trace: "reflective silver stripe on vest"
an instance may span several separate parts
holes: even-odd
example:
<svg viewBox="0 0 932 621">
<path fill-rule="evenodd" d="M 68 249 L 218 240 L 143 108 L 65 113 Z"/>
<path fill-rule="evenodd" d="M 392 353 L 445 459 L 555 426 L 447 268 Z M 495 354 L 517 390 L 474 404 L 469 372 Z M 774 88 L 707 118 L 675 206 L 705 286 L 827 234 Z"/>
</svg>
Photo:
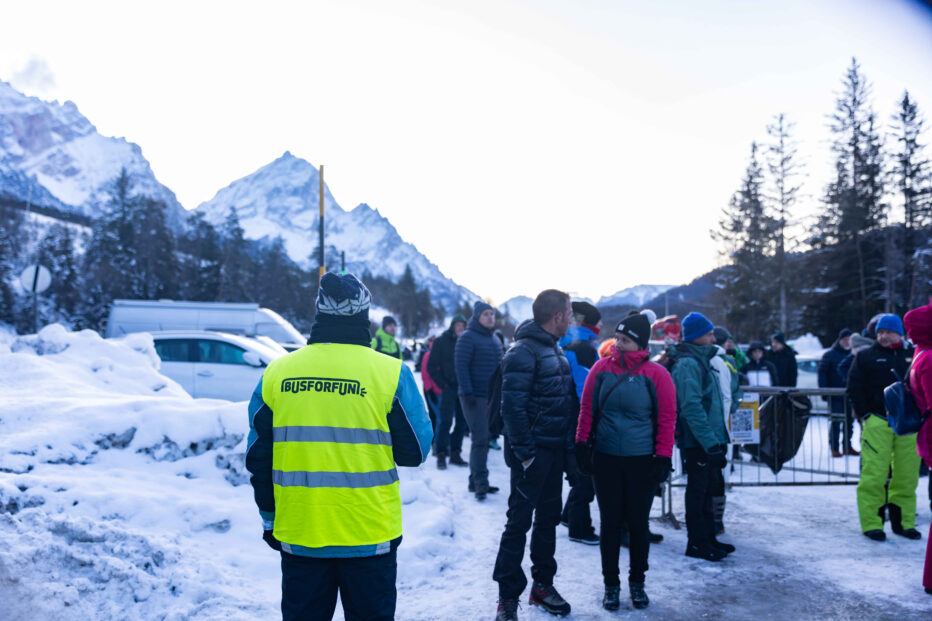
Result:
<svg viewBox="0 0 932 621">
<path fill-rule="evenodd" d="M 390 432 L 374 429 L 348 428 L 323 426 L 287 426 L 273 428 L 273 442 L 326 442 L 356 444 L 368 444 L 392 446 Z"/>
<path fill-rule="evenodd" d="M 279 470 L 273 470 L 273 484 L 285 487 L 334 488 L 366 488 L 389 485 L 399 480 L 396 468 L 389 470 L 357 473 L 337 472 L 322 472 L 294 471 L 286 472 Z"/>
</svg>

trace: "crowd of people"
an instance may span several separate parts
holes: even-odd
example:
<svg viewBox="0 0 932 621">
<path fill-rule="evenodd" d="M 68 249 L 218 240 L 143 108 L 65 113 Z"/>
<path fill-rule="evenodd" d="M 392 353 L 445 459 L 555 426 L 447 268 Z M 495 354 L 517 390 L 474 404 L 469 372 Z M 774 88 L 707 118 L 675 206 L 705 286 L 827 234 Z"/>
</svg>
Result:
<svg viewBox="0 0 932 621">
<path fill-rule="evenodd" d="M 606 347 L 598 308 L 554 289 L 541 292 L 533 302 L 533 318 L 519 324 L 509 348 L 496 330 L 494 307 L 477 301 L 470 319 L 457 314 L 418 361 L 424 393 L 420 393 L 395 341 L 395 321 L 386 317 L 374 339 L 368 335 L 369 290 L 352 275 L 326 274 L 321 282 L 309 345 L 270 364 L 249 406 L 250 432 L 246 460 L 263 524 L 263 539 L 282 556 L 283 618 L 331 618 L 339 592 L 347 619 L 392 619 L 395 608 L 396 549 L 401 540 L 401 507 L 396 466 L 420 466 L 433 451 L 438 470 L 453 465 L 469 471 L 464 485 L 479 503 L 500 490 L 489 481 L 488 454 L 501 427 L 505 462 L 510 470 L 508 509 L 491 578 L 498 584 L 498 621 L 518 619 L 518 602 L 529 582 L 522 566 L 530 532 L 530 604 L 555 615 L 567 615 L 572 607 L 554 587 L 556 532 L 562 522 L 574 543 L 600 546 L 603 608 L 613 612 L 621 607 L 620 549 L 628 547 L 628 595 L 634 608 L 646 608 L 650 602 L 645 586 L 650 544 L 663 541 L 647 527 L 653 498 L 672 471 L 675 445 L 686 476 L 686 556 L 719 563 L 736 548 L 723 540 L 729 417 L 742 401 L 742 385 L 793 387 L 798 379 L 795 353 L 782 333 L 773 334 L 769 348 L 755 341 L 743 352 L 729 332 L 695 311 L 683 318 L 681 339 L 652 361 L 649 348 L 655 316 L 649 311 L 633 311 L 612 327 Z M 932 466 L 932 425 L 926 423 L 917 434 L 897 436 L 887 423 L 883 392 L 889 384 L 906 378 L 918 408 L 928 415 L 932 400 L 932 304 L 907 313 L 904 323 L 897 315 L 880 315 L 860 335 L 844 329 L 819 365 L 819 385 L 845 388 L 848 396 L 831 399 L 833 455 L 858 454 L 851 442 L 854 419 L 862 425 L 858 508 L 863 534 L 875 541 L 884 540 L 883 522 L 888 519 L 895 534 L 920 540 L 915 520 L 920 457 Z M 347 394 L 310 387 L 306 391 L 280 391 L 283 380 L 296 378 L 357 382 L 359 389 Z M 932 594 L 932 547 L 929 543 L 923 585 Z M 595 499 L 600 518 L 597 532 L 589 508 Z M 468 460 L 463 451 L 463 437 L 470 436 Z M 563 503 L 564 476 L 571 490 Z"/>
</svg>

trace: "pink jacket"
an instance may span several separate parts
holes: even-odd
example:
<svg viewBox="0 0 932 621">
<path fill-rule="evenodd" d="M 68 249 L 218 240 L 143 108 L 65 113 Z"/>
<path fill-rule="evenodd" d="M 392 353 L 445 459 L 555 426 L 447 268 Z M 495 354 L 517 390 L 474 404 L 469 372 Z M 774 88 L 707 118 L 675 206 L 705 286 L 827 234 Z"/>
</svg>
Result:
<svg viewBox="0 0 932 621">
<path fill-rule="evenodd" d="M 655 448 L 655 454 L 672 458 L 677 407 L 675 387 L 668 371 L 660 365 L 652 362 L 647 362 L 634 371 L 633 375 L 642 375 L 647 377 L 653 382 L 657 397 L 657 428 Z M 576 442 L 585 442 L 589 437 L 592 424 L 592 404 L 596 378 L 602 373 L 609 372 L 619 375 L 638 364 L 649 355 L 649 351 L 622 352 L 613 346 L 608 357 L 602 358 L 594 364 L 588 375 L 584 385 L 576 436 Z"/>
<path fill-rule="evenodd" d="M 428 372 L 428 364 L 432 349 L 429 350 L 422 355 L 421 362 L 421 373 L 424 389 L 432 392 L 438 395 L 442 394 L 442 389 L 433 381 Z"/>
<path fill-rule="evenodd" d="M 910 388 L 921 411 L 928 412 L 932 409 L 932 304 L 910 310 L 904 317 L 904 323 L 909 337 L 917 347 L 913 360 L 909 378 Z M 932 466 L 932 425 L 928 418 L 919 431 L 917 439 L 917 450 L 919 454 L 928 465 Z"/>
</svg>

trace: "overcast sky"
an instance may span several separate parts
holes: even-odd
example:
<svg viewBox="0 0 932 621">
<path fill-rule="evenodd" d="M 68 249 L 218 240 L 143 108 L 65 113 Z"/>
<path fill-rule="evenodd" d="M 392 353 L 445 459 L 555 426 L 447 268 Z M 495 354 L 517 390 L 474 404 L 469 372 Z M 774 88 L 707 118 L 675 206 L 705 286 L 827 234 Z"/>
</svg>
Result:
<svg viewBox="0 0 932 621">
<path fill-rule="evenodd" d="M 932 105 L 932 13 L 920 3 L 904 1 L 616 1 L 424 0 L 301 2 L 56 2 L 0 0 L 0 77 L 29 94 L 74 102 L 104 135 L 123 136 L 140 145 L 159 179 L 176 192 L 184 207 L 193 208 L 235 180 L 289 151 L 325 168 L 327 184 L 345 210 L 363 201 L 378 209 L 446 275 L 497 302 L 552 286 L 595 298 L 635 284 L 684 284 L 720 261 L 708 233 L 741 179 L 752 139 L 762 140 L 771 116 L 782 111 L 795 121 L 808 171 L 806 213 L 813 210 L 830 171 L 826 118 L 852 55 L 873 83 L 875 107 L 886 122 L 906 87 L 929 118 Z"/>
</svg>

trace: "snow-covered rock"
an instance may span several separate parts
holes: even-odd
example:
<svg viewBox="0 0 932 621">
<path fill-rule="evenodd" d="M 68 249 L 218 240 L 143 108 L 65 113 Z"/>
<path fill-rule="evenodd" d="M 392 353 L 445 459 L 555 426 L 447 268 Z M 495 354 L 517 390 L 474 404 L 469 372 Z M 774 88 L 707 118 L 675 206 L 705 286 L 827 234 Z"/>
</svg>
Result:
<svg viewBox="0 0 932 621">
<path fill-rule="evenodd" d="M 319 200 L 319 174 L 316 167 L 286 151 L 282 156 L 252 174 L 235 181 L 197 208 L 212 223 L 219 225 L 228 217 L 231 208 L 235 208 L 247 238 L 257 240 L 269 240 L 281 235 L 290 258 L 307 268 L 317 265 L 317 259 L 310 256 L 318 246 Z M 375 275 L 398 279 L 409 265 L 419 286 L 430 288 L 432 301 L 451 311 L 463 302 L 471 302 L 479 297 L 449 279 L 413 245 L 405 241 L 390 222 L 375 209 L 363 203 L 347 213 L 336 201 L 325 183 L 324 196 L 325 218 L 325 242 L 329 267 L 338 266 L 340 250 L 346 252 L 346 269 L 360 275 L 367 270 Z"/>
<path fill-rule="evenodd" d="M 673 288 L 673 285 L 638 285 L 617 292 L 611 295 L 602 297 L 596 305 L 601 307 L 627 305 L 639 307 L 670 289 Z"/>
<path fill-rule="evenodd" d="M 133 192 L 166 202 L 169 222 L 177 229 L 185 217 L 185 212 L 172 191 L 158 181 L 139 146 L 123 138 L 103 137 L 88 119 L 82 115 L 73 102 L 49 102 L 22 94 L 6 82 L 0 81 L 0 195 L 62 209 L 93 217 L 98 216 L 109 197 L 108 186 L 124 167 L 133 180 Z"/>
</svg>

